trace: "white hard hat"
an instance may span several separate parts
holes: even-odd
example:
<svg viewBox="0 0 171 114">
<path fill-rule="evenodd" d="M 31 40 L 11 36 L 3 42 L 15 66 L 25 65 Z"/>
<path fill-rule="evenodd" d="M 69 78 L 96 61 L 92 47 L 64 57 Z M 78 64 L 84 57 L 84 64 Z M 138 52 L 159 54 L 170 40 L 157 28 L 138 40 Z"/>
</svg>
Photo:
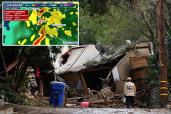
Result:
<svg viewBox="0 0 171 114">
<path fill-rule="evenodd" d="M 132 80 L 132 78 L 131 77 L 127 77 L 127 80 Z"/>
</svg>

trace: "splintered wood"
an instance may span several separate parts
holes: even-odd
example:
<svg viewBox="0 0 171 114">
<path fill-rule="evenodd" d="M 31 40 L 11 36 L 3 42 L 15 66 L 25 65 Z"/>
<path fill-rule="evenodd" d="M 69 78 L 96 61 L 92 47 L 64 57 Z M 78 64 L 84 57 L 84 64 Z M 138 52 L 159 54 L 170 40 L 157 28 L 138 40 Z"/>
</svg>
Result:
<svg viewBox="0 0 171 114">
<path fill-rule="evenodd" d="M 67 101 L 67 107 L 78 107 L 81 103 L 82 102 L 84 101 L 89 102 L 90 106 L 90 107 L 97 108 L 106 108 L 110 107 L 117 108 L 121 108 L 125 107 L 125 105 L 122 100 L 123 95 L 121 94 L 115 94 L 111 91 L 110 87 L 106 86 L 108 87 L 105 87 L 99 91 L 94 92 L 95 94 L 89 98 L 82 97 L 72 98 L 68 98 Z"/>
<path fill-rule="evenodd" d="M 125 106 L 121 99 L 122 99 L 122 96 L 117 94 L 113 94 L 113 97 L 111 98 L 106 99 L 108 100 L 104 99 L 94 100 L 90 101 L 90 105 L 91 107 L 100 108 L 105 108 L 110 107 L 117 108 L 121 108 L 125 107 Z"/>
</svg>

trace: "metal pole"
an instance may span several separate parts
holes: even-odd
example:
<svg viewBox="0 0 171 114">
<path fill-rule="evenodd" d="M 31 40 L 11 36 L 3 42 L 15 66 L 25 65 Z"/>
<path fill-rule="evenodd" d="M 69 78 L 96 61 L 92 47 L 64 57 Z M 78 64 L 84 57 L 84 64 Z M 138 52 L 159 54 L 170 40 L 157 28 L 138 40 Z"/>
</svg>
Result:
<svg viewBox="0 0 171 114">
<path fill-rule="evenodd" d="M 164 14 L 163 16 L 164 12 L 163 7 L 164 0 L 157 0 L 157 32 L 158 38 L 159 54 L 159 59 L 160 75 L 160 103 L 161 107 L 165 107 L 167 105 L 168 99 L 168 89 L 167 72 L 167 55 L 165 41 L 166 41 L 165 38 L 164 21 Z"/>
</svg>

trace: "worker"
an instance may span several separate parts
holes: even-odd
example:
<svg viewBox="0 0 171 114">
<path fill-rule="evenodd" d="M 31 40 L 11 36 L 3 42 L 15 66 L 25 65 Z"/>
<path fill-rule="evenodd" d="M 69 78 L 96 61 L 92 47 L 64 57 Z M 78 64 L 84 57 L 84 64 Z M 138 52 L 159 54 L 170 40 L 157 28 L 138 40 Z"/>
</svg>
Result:
<svg viewBox="0 0 171 114">
<path fill-rule="evenodd" d="M 127 77 L 127 81 L 124 85 L 124 94 L 126 98 L 126 102 L 127 108 L 130 108 L 134 106 L 134 98 L 136 94 L 136 88 L 134 83 L 132 82 L 130 81 L 132 81 L 131 77 Z"/>
</svg>

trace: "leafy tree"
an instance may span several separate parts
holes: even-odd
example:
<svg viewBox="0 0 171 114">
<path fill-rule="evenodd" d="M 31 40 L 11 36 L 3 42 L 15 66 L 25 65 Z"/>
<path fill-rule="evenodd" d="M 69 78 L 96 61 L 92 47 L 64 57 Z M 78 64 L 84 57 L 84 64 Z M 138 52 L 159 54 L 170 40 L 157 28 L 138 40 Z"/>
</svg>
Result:
<svg viewBox="0 0 171 114">
<path fill-rule="evenodd" d="M 90 7 L 80 8 L 80 38 L 81 40 L 79 41 L 87 41 L 87 37 L 91 37 L 93 39 L 95 38 L 96 41 L 106 45 L 112 45 L 110 44 L 119 45 L 123 42 L 123 40 L 129 39 L 133 41 L 136 41 L 140 39 L 145 39 L 143 33 L 147 33 L 145 32 L 146 30 L 142 25 L 142 24 L 134 20 L 133 15 L 128 14 L 131 12 L 126 12 L 123 8 L 117 7 L 114 5 L 110 5 L 107 12 L 103 14 L 96 13 L 92 14 L 88 9 Z M 83 44 L 84 44 L 84 42 L 80 42 Z M 133 12 L 132 10 L 131 14 Z M 88 33 L 87 34 L 87 35 L 84 34 Z"/>
</svg>

